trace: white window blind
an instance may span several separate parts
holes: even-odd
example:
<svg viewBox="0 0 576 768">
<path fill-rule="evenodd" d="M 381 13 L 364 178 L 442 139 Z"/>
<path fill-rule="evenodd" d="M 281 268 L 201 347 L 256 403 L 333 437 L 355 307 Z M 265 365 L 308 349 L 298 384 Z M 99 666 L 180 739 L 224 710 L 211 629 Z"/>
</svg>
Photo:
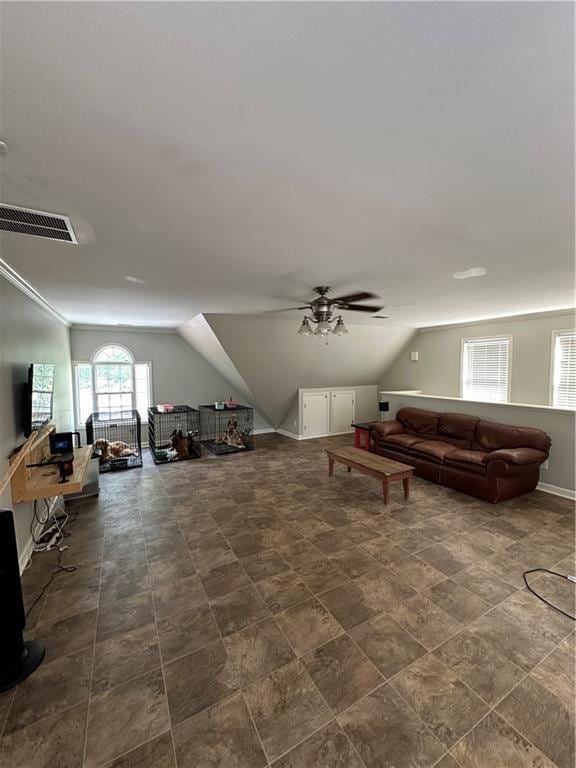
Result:
<svg viewBox="0 0 576 768">
<path fill-rule="evenodd" d="M 576 407 L 576 330 L 568 330 L 555 332 L 553 358 L 553 392 L 552 405 L 556 407 Z"/>
<path fill-rule="evenodd" d="M 510 336 L 501 337 L 463 339 L 462 368 L 462 397 L 466 399 L 496 402 L 507 402 L 509 397 Z"/>
</svg>

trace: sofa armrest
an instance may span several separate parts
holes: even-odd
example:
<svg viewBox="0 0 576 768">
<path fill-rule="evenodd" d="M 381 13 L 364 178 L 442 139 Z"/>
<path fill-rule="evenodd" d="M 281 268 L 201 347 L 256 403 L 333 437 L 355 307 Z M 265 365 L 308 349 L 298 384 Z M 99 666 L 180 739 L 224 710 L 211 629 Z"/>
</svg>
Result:
<svg viewBox="0 0 576 768">
<path fill-rule="evenodd" d="M 542 451 L 530 448 L 517 448 L 513 449 L 500 449 L 487 454 L 483 459 L 484 464 L 488 464 L 493 461 L 501 461 L 516 465 L 541 464 L 547 459 L 548 454 Z"/>
<path fill-rule="evenodd" d="M 400 422 L 393 420 L 395 421 L 378 422 L 374 423 L 371 427 L 371 432 L 376 432 L 379 437 L 382 437 L 393 434 L 399 434 L 404 432 L 404 427 Z"/>
</svg>

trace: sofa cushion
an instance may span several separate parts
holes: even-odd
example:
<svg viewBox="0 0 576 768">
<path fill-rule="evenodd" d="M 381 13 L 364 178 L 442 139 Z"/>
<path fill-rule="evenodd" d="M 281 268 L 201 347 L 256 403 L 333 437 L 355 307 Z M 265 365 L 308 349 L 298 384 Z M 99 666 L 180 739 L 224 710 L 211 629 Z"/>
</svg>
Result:
<svg viewBox="0 0 576 768">
<path fill-rule="evenodd" d="M 484 458 L 489 454 L 483 451 L 454 448 L 449 454 L 448 459 L 481 466 L 485 464 Z"/>
<path fill-rule="evenodd" d="M 378 437 L 381 438 L 384 436 L 393 434 L 402 433 L 404 430 L 403 426 L 398 421 L 394 420 L 393 421 L 375 422 L 370 425 L 371 430 L 377 433 Z"/>
<path fill-rule="evenodd" d="M 448 443 L 434 440 L 427 440 L 429 441 L 420 442 L 416 444 L 410 449 L 410 453 L 416 456 L 421 456 L 433 461 L 440 463 L 443 463 L 445 456 L 454 451 L 454 446 Z"/>
<path fill-rule="evenodd" d="M 401 423 L 407 432 L 429 438 L 435 436 L 440 415 L 436 412 L 423 410 L 415 408 L 406 407 L 399 410 L 396 415 L 396 420 Z"/>
<path fill-rule="evenodd" d="M 506 448 L 520 448 L 524 447 L 536 449 L 548 453 L 551 443 L 549 436 L 541 430 L 525 427 L 520 427 L 484 421 L 480 420 L 476 428 L 475 441 L 482 450 L 489 452 Z"/>
<path fill-rule="evenodd" d="M 467 448 L 471 446 L 473 440 L 476 427 L 480 419 L 476 417 L 464 414 L 454 413 L 442 413 L 440 416 L 437 429 L 436 439 L 444 442 L 448 442 L 461 448 Z"/>
<path fill-rule="evenodd" d="M 404 434 L 394 434 L 383 437 L 380 441 L 383 446 L 389 445 L 396 450 L 408 451 L 409 448 L 416 444 L 423 442 L 423 438 L 414 435 Z"/>
<path fill-rule="evenodd" d="M 445 464 L 478 474 L 486 474 L 486 464 L 484 460 L 488 454 L 482 451 L 470 450 L 454 448 L 446 456 L 444 460 Z"/>
</svg>

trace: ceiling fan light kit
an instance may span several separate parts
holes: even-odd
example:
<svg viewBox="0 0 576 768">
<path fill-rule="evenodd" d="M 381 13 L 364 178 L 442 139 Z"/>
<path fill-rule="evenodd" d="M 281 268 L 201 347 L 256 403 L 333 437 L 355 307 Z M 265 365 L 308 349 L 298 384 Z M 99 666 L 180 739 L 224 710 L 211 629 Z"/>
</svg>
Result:
<svg viewBox="0 0 576 768">
<path fill-rule="evenodd" d="M 349 333 L 341 314 L 334 316 L 334 310 L 342 310 L 363 312 L 373 314 L 380 311 L 382 307 L 354 303 L 363 300 L 377 298 L 374 294 L 366 292 L 360 292 L 332 299 L 327 296 L 331 288 L 324 286 L 318 286 L 313 289 L 318 296 L 307 305 L 291 308 L 299 310 L 306 309 L 311 311 L 311 316 L 304 315 L 298 334 L 304 336 L 316 336 L 325 339 L 327 345 L 329 334 L 343 336 Z M 310 323 L 316 324 L 315 329 Z"/>
</svg>

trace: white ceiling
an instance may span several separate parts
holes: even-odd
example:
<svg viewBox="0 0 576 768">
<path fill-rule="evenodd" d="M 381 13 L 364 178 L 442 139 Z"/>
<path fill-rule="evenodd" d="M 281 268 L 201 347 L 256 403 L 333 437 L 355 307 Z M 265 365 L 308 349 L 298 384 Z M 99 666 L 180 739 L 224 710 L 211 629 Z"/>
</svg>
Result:
<svg viewBox="0 0 576 768">
<path fill-rule="evenodd" d="M 245 313 L 291 305 L 315 284 L 327 282 L 339 290 L 368 289 L 381 295 L 394 324 L 427 325 L 566 307 L 573 304 L 573 7 L 571 3 L 13 3 L 3 4 L 1 136 L 9 143 L 9 154 L 2 159 L 2 201 L 69 214 L 86 243 L 79 247 L 4 234 L 1 255 L 73 322 L 177 325 L 200 312 Z M 486 278 L 453 281 L 451 273 L 474 266 L 487 267 Z M 147 284 L 128 283 L 126 274 L 145 280 Z"/>
</svg>

